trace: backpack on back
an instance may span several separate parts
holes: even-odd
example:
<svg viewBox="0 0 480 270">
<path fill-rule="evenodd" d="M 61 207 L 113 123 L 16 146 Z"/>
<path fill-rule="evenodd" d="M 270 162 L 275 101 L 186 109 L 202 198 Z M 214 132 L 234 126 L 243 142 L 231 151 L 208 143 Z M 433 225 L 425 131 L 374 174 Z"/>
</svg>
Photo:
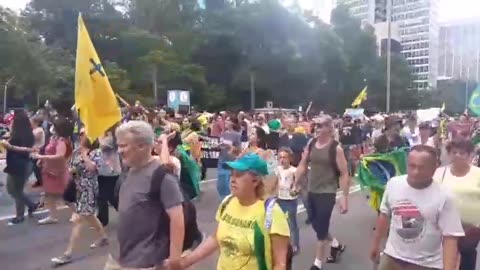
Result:
<svg viewBox="0 0 480 270">
<path fill-rule="evenodd" d="M 194 246 L 195 242 L 201 235 L 198 229 L 196 218 L 196 209 L 194 204 L 184 196 L 185 201 L 182 204 L 183 208 L 185 232 L 183 246 L 183 251 L 190 249 Z M 152 176 L 149 194 L 150 199 L 157 202 L 161 203 L 161 187 L 167 173 L 163 166 L 159 166 L 154 172 Z M 163 214 L 168 220 L 168 216 L 166 210 L 162 204 Z"/>
<path fill-rule="evenodd" d="M 201 234 L 198 229 L 196 218 L 196 209 L 194 204 L 184 195 L 185 201 L 182 203 L 184 216 L 185 232 L 183 246 L 183 251 L 190 249 L 197 243 L 194 242 L 198 241 Z M 148 195 L 151 200 L 157 202 L 161 204 L 161 189 L 162 183 L 167 173 L 166 169 L 160 166 L 153 172 L 152 176 Z M 126 178 L 126 173 L 122 173 L 117 182 L 114 190 L 116 203 L 118 209 L 118 202 L 121 185 L 122 185 Z M 162 204 L 162 215 L 168 219 L 168 215 Z"/>
</svg>

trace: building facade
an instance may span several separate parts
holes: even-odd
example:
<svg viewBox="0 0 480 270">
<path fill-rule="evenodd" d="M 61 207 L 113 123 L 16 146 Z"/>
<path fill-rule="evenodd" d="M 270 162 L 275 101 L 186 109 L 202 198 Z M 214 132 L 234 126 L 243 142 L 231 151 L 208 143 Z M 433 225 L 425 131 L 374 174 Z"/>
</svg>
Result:
<svg viewBox="0 0 480 270">
<path fill-rule="evenodd" d="M 438 68 L 439 72 L 439 79 L 447 80 L 450 79 L 473 80 L 478 81 L 480 76 L 480 19 L 473 20 L 467 20 L 457 21 L 446 24 L 442 24 L 440 27 L 439 50 Z"/>
<path fill-rule="evenodd" d="M 401 52 L 406 59 L 412 70 L 413 81 L 411 87 L 415 89 L 429 89 L 436 86 L 438 71 L 438 40 L 439 36 L 438 13 L 438 0 L 392 0 L 392 23 L 398 26 L 400 36 Z M 378 23 L 386 21 L 386 0 L 337 0 L 337 4 L 343 4 L 349 7 L 351 14 L 374 25 Z"/>
</svg>

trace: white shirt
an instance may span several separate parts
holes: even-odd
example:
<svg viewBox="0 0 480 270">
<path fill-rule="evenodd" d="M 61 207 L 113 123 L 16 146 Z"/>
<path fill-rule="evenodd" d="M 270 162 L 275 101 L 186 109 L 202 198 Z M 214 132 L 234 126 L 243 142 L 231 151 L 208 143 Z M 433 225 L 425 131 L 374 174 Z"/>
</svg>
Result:
<svg viewBox="0 0 480 270">
<path fill-rule="evenodd" d="M 391 178 L 387 184 L 380 208 L 380 211 L 390 217 L 390 227 L 389 234 L 384 253 L 394 258 L 414 264 L 437 269 L 443 269 L 443 257 L 442 240 L 443 236 L 454 236 L 459 237 L 464 236 L 464 233 L 459 214 L 455 207 L 452 195 L 446 188 L 435 182 L 428 187 L 423 189 L 416 189 L 410 186 L 407 182 L 407 175 Z"/>
<path fill-rule="evenodd" d="M 413 133 L 409 126 L 405 126 L 402 131 L 402 135 L 406 138 L 407 138 L 410 146 L 414 146 L 420 143 L 419 130 L 418 126 L 414 128 Z"/>
<path fill-rule="evenodd" d="M 34 139 L 35 137 L 34 147 L 39 148 L 43 147 L 45 144 L 45 133 L 43 128 L 42 127 L 38 127 L 34 129 L 33 128 Z"/>
<path fill-rule="evenodd" d="M 291 195 L 292 189 L 293 183 L 294 185 L 294 180 L 296 169 L 296 167 L 291 166 L 287 169 L 285 169 L 281 166 L 278 166 L 275 173 L 278 179 L 278 198 L 282 200 L 293 200 L 297 198 L 299 196 L 293 196 Z"/>
</svg>

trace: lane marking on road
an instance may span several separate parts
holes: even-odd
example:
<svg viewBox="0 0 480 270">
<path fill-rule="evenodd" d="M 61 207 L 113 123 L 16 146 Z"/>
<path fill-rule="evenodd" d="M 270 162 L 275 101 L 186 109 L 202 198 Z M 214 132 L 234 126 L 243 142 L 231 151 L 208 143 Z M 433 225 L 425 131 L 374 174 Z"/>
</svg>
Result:
<svg viewBox="0 0 480 270">
<path fill-rule="evenodd" d="M 360 185 L 350 186 L 349 194 L 356 192 L 360 190 L 361 190 Z M 14 215 L 9 215 L 5 216 L 1 216 L 0 218 L 0 222 L 1 221 L 12 219 L 16 216 Z M 297 213 L 301 213 L 305 211 L 307 211 L 306 210 L 303 204 L 297 206 Z M 49 209 L 43 209 L 45 210 L 36 211 L 33 215 L 38 215 L 48 213 Z M 201 182 L 200 184 L 202 185 L 202 183 L 205 184 L 209 183 L 214 182 L 218 179 L 215 178 L 213 179 L 209 179 Z M 68 208 L 68 206 L 61 206 L 56 209 L 61 210 Z M 338 199 L 341 195 L 341 191 L 338 191 L 336 197 Z"/>
<path fill-rule="evenodd" d="M 200 185 L 204 185 L 212 182 L 216 182 L 217 180 L 217 178 L 211 178 L 213 179 L 209 179 L 202 181 L 200 181 Z"/>
</svg>

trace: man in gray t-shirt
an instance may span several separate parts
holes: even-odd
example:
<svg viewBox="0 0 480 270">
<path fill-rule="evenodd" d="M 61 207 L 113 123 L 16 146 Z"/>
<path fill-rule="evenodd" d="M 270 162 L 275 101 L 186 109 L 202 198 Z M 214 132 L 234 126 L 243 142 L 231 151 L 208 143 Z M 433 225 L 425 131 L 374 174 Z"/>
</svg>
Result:
<svg viewBox="0 0 480 270">
<path fill-rule="evenodd" d="M 152 268 L 161 269 L 164 262 L 167 258 L 171 264 L 179 263 L 182 252 L 185 228 L 182 203 L 184 199 L 180 189 L 178 179 L 174 176 L 166 174 L 161 182 L 159 199 L 151 198 L 150 193 L 153 173 L 160 167 L 160 162 L 151 156 L 154 140 L 153 130 L 148 123 L 141 121 L 131 121 L 118 127 L 116 133 L 118 149 L 124 164 L 130 168 L 120 188 L 119 197 L 119 220 L 117 234 L 119 245 L 119 253 L 108 259 L 104 270 L 139 269 Z M 163 144 L 167 146 L 167 136 L 160 137 Z"/>
</svg>

